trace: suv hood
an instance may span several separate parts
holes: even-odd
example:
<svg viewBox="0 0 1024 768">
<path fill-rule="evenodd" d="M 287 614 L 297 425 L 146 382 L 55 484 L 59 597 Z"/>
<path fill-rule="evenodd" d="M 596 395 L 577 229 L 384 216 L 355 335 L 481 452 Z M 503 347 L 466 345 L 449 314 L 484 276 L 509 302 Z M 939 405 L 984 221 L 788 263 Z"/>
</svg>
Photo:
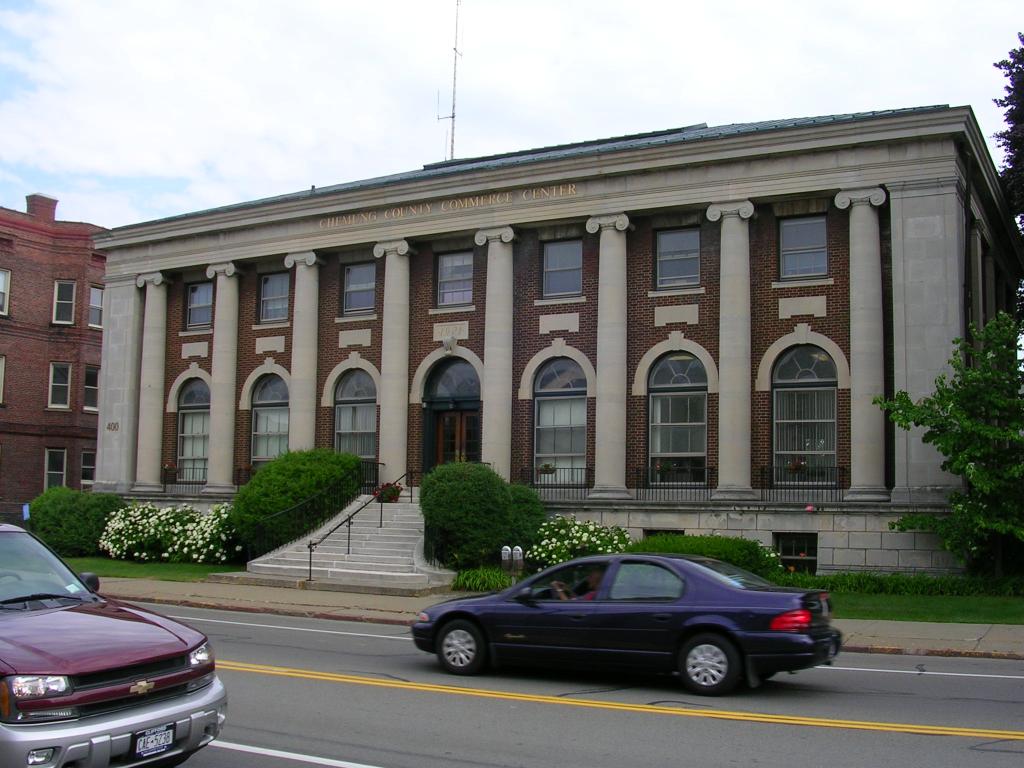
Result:
<svg viewBox="0 0 1024 768">
<path fill-rule="evenodd" d="M 181 624 L 141 609 L 119 604 L 114 600 L 60 608 L 26 611 L 0 611 L 0 664 L 16 674 L 78 675 L 113 668 L 118 668 L 184 654 L 205 641 L 204 635 Z"/>
</svg>

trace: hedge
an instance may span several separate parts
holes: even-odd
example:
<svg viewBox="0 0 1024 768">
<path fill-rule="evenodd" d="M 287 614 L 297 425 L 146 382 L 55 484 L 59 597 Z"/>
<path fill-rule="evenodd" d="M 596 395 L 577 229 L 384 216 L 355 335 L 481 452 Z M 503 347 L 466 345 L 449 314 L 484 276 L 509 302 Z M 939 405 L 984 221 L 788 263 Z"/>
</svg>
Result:
<svg viewBox="0 0 1024 768">
<path fill-rule="evenodd" d="M 776 580 L 784 573 L 777 553 L 752 540 L 735 537 L 713 536 L 695 536 L 671 534 L 659 534 L 632 542 L 625 551 L 670 554 L 686 554 L 710 557 L 728 562 L 771 580 Z"/>
<path fill-rule="evenodd" d="M 812 589 L 820 589 L 835 593 L 881 594 L 931 596 L 969 596 L 1024 597 L 1024 577 L 1015 576 L 1002 578 L 974 576 L 884 573 L 857 572 L 822 575 L 783 572 L 780 576 L 772 577 L 772 581 L 781 585 Z"/>
<path fill-rule="evenodd" d="M 125 501 L 116 495 L 78 491 L 63 486 L 50 488 L 30 502 L 29 529 L 59 554 L 67 557 L 100 555 L 99 542 L 109 517 L 117 510 L 125 506 Z"/>
</svg>

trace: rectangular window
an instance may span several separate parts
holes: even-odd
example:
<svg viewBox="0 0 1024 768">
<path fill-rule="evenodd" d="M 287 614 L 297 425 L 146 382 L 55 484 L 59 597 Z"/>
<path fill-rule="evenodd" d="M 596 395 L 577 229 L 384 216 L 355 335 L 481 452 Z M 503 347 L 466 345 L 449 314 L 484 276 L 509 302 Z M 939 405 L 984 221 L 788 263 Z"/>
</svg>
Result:
<svg viewBox="0 0 1024 768">
<path fill-rule="evenodd" d="M 102 328 L 103 320 L 103 288 L 95 286 L 90 286 L 90 294 L 88 323 L 90 327 Z"/>
<path fill-rule="evenodd" d="M 253 430 L 252 451 L 252 466 L 257 468 L 288 451 L 289 409 L 286 407 L 262 407 L 252 409 Z"/>
<path fill-rule="evenodd" d="M 7 270 L 0 270 L 0 315 L 6 316 L 9 312 L 9 298 L 11 273 Z"/>
<path fill-rule="evenodd" d="M 206 483 L 210 413 L 206 410 L 180 410 L 179 415 L 176 481 L 180 483 Z"/>
<path fill-rule="evenodd" d="M 375 262 L 352 265 L 346 266 L 344 270 L 344 283 L 343 314 L 348 314 L 372 312 L 375 306 Z"/>
<path fill-rule="evenodd" d="M 543 253 L 543 297 L 552 297 L 578 295 L 582 294 L 582 240 L 550 242 L 544 244 Z"/>
<path fill-rule="evenodd" d="M 213 282 L 203 282 L 187 286 L 187 301 L 186 324 L 188 328 L 208 327 L 212 324 L 213 302 Z"/>
<path fill-rule="evenodd" d="M 535 467 L 538 484 L 583 484 L 587 483 L 586 470 L 586 430 L 587 408 L 585 397 L 550 397 L 536 399 L 535 424 Z"/>
<path fill-rule="evenodd" d="M 779 224 L 780 250 L 780 274 L 782 278 L 799 278 L 824 276 L 828 273 L 826 227 L 826 220 L 824 216 L 816 216 L 781 220 Z"/>
<path fill-rule="evenodd" d="M 84 378 L 84 389 L 83 406 L 85 410 L 93 411 L 98 410 L 99 372 L 99 368 L 92 366 L 86 366 Z"/>
<path fill-rule="evenodd" d="M 779 553 L 783 567 L 790 572 L 804 572 L 812 574 L 816 573 L 816 566 L 818 542 L 816 533 L 774 533 L 773 537 L 775 550 Z"/>
<path fill-rule="evenodd" d="M 777 482 L 820 483 L 833 480 L 836 462 L 836 388 L 808 388 L 776 389 L 774 395 L 774 461 Z"/>
<path fill-rule="evenodd" d="M 472 302 L 473 255 L 472 251 L 463 253 L 445 254 L 438 257 L 438 264 L 437 283 L 438 289 L 437 302 L 438 306 L 468 304 Z"/>
<path fill-rule="evenodd" d="M 656 288 L 661 289 L 700 285 L 700 236 L 699 229 L 681 230 L 657 232 L 657 271 Z"/>
<path fill-rule="evenodd" d="M 54 288 L 53 317 L 53 322 L 60 324 L 72 324 L 74 320 L 75 282 L 71 281 L 55 281 Z"/>
<path fill-rule="evenodd" d="M 45 485 L 46 489 L 66 485 L 66 449 L 46 449 L 45 454 Z"/>
<path fill-rule="evenodd" d="M 650 399 L 650 481 L 656 483 L 704 483 L 706 479 L 706 392 L 695 392 L 652 395 Z"/>
<path fill-rule="evenodd" d="M 259 318 L 260 322 L 286 321 L 288 316 L 289 274 L 285 272 L 262 276 L 260 284 L 260 299 Z"/>
<path fill-rule="evenodd" d="M 70 404 L 70 391 L 71 365 L 67 363 L 50 363 L 49 397 L 48 406 L 52 408 L 68 408 Z"/>
<path fill-rule="evenodd" d="M 91 486 L 94 482 L 95 478 L 96 460 L 96 456 L 95 451 L 83 451 L 81 455 L 81 486 Z"/>
<path fill-rule="evenodd" d="M 373 460 L 376 456 L 376 403 L 360 403 L 358 404 L 337 404 L 335 411 L 335 451 L 345 453 L 351 453 L 366 459 Z"/>
</svg>

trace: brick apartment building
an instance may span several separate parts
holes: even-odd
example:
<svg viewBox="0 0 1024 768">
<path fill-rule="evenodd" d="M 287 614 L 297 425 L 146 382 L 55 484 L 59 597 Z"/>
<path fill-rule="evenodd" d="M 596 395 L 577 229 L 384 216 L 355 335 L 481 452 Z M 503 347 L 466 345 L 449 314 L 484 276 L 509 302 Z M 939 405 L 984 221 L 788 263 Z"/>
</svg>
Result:
<svg viewBox="0 0 1024 768">
<path fill-rule="evenodd" d="M 971 108 L 928 108 L 673 130 L 429 165 L 420 170 L 235 205 L 112 230 L 96 240 L 108 256 L 98 486 L 119 492 L 164 493 L 167 474 L 211 498 L 233 492 L 237 478 L 286 449 L 333 446 L 381 462 L 383 479 L 413 482 L 437 463 L 461 459 L 487 462 L 504 477 L 533 483 L 554 502 L 576 493 L 576 511 L 642 532 L 665 529 L 745 535 L 832 568 L 943 570 L 953 563 L 926 534 L 889 532 L 887 524 L 911 507 L 941 508 L 956 479 L 942 472 L 938 455 L 915 434 L 893 431 L 871 398 L 902 388 L 916 397 L 928 393 L 969 320 L 982 322 L 1012 305 L 1014 288 L 1024 272 L 1024 252 Z"/>
<path fill-rule="evenodd" d="M 57 200 L 37 194 L 27 196 L 27 213 L 0 208 L 0 518 L 20 521 L 22 505 L 55 484 L 79 489 L 91 487 L 95 477 L 105 260 L 93 247 L 92 238 L 105 230 L 95 225 L 55 220 Z"/>
</svg>

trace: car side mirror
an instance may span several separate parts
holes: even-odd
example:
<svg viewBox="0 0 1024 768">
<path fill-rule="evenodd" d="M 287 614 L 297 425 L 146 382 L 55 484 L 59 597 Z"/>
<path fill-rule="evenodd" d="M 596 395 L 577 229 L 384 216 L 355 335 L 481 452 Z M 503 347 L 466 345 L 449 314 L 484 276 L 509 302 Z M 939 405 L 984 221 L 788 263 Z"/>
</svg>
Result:
<svg viewBox="0 0 1024 768">
<path fill-rule="evenodd" d="M 519 602 L 530 603 L 534 602 L 532 594 L 532 590 L 530 586 L 525 586 L 514 592 L 514 599 Z"/>
<path fill-rule="evenodd" d="M 98 592 L 100 585 L 99 577 L 95 574 L 90 572 L 84 572 L 79 574 L 80 579 L 91 592 Z"/>
</svg>

